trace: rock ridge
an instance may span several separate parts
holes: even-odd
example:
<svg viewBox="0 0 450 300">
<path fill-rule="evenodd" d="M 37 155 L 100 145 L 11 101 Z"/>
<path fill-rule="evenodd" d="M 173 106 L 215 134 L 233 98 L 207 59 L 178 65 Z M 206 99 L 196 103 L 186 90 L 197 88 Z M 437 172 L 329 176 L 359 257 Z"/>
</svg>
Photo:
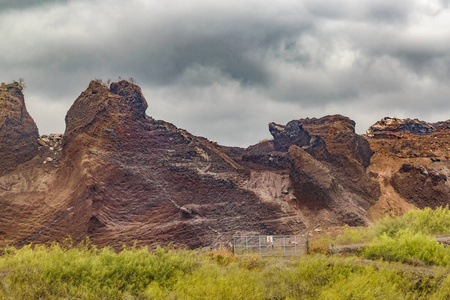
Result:
<svg viewBox="0 0 450 300">
<path fill-rule="evenodd" d="M 156 120 L 146 114 L 148 104 L 139 86 L 126 81 L 119 81 L 107 86 L 93 80 L 74 102 L 66 115 L 65 133 L 39 136 L 36 125 L 27 112 L 20 84 L 2 85 L 0 101 L 0 155 L 0 212 L 0 248 L 10 244 L 18 246 L 64 240 L 69 234 L 76 243 L 88 237 L 97 245 L 119 248 L 135 243 L 154 247 L 171 243 L 192 248 L 228 245 L 233 235 L 315 234 L 333 227 L 366 225 L 385 214 L 401 214 L 412 208 L 435 207 L 450 203 L 450 121 L 430 123 L 417 120 L 386 118 L 373 125 L 366 136 L 355 134 L 355 122 L 347 117 L 338 115 L 293 120 L 284 125 L 269 123 L 269 131 L 274 138 L 246 148 L 227 147 L 202 137 L 198 137 L 165 121 Z"/>
<path fill-rule="evenodd" d="M 39 137 L 38 129 L 34 121 L 29 114 L 26 108 L 24 98 L 22 91 L 23 87 L 17 82 L 9 84 L 2 83 L 0 87 L 0 166 L 1 164 L 0 174 L 4 173 L 31 159 L 37 154 L 38 148 L 37 141 Z"/>
<path fill-rule="evenodd" d="M 430 123 L 416 119 L 402 119 L 389 117 L 385 117 L 370 127 L 366 132 L 369 137 L 374 138 L 398 138 L 402 135 L 429 135 L 438 131 L 450 129 L 450 120 L 434 123 Z"/>
</svg>

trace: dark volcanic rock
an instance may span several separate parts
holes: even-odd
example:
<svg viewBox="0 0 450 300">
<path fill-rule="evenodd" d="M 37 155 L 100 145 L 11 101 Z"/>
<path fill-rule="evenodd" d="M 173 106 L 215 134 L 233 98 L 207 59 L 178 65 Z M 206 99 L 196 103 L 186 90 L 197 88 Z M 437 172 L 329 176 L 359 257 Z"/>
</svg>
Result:
<svg viewBox="0 0 450 300">
<path fill-rule="evenodd" d="M 105 142 L 110 146 L 121 148 L 127 137 L 122 134 L 125 131 L 132 133 L 131 127 L 146 118 L 145 111 L 148 105 L 139 87 L 124 80 L 117 83 L 113 83 L 110 88 L 94 81 L 91 82 L 87 90 L 81 94 L 69 110 L 66 116 L 66 130 L 64 136 L 63 145 L 67 144 L 72 139 L 76 139 L 78 135 L 91 134 Z"/>
<path fill-rule="evenodd" d="M 377 122 L 373 125 L 367 130 L 367 136 L 375 138 L 397 138 L 401 135 L 404 134 L 425 135 L 430 134 L 435 131 L 435 124 L 431 124 L 417 119 L 402 119 L 386 117 L 381 120 Z M 441 124 L 436 124 L 439 126 L 445 126 L 445 122 L 441 122 Z"/>
<path fill-rule="evenodd" d="M 447 205 L 450 203 L 450 184 L 449 180 L 450 172 L 450 161 L 444 161 L 442 162 L 436 162 L 432 163 L 427 167 L 418 163 L 414 164 L 409 163 L 403 164 L 399 171 L 392 176 L 391 183 L 397 192 L 409 202 L 419 208 L 430 207 L 434 208 Z"/>
<path fill-rule="evenodd" d="M 291 121 L 285 126 L 279 125 L 273 123 L 269 124 L 270 131 L 274 138 L 274 148 L 280 151 L 287 151 L 291 145 L 300 146 L 317 159 L 322 160 L 330 160 L 333 155 L 337 155 L 356 160 L 366 168 L 370 163 L 370 159 L 374 152 L 370 147 L 368 142 L 362 137 L 355 133 L 355 122 L 346 117 L 337 115 L 327 116 L 318 119 L 314 118 L 310 118 Z"/>
<path fill-rule="evenodd" d="M 358 169 L 355 165 L 351 169 L 360 176 L 357 185 L 352 175 L 346 174 L 336 169 L 335 165 L 329 163 L 324 161 L 319 161 L 298 146 L 292 145 L 289 150 L 289 154 L 292 162 L 291 173 L 291 180 L 298 205 L 304 213 L 312 216 L 318 224 L 326 224 L 325 220 L 332 224 L 336 225 L 344 223 L 353 226 L 360 226 L 368 224 L 369 220 L 367 215 L 367 211 L 376 201 L 379 196 L 379 188 L 375 182 L 371 180 L 361 167 Z"/>
<path fill-rule="evenodd" d="M 56 178 L 54 194 L 59 198 L 59 211 L 52 216 L 42 217 L 40 226 L 36 227 L 35 231 L 16 244 L 21 245 L 30 241 L 42 242 L 55 239 L 60 240 L 70 235 L 77 242 L 88 236 L 98 245 L 110 245 L 119 248 L 124 244 L 144 244 L 153 246 L 171 243 L 193 247 L 209 246 L 228 243 L 234 234 L 291 234 L 301 232 L 306 227 L 293 212 L 285 212 L 278 203 L 263 201 L 253 191 L 244 187 L 249 175 L 239 164 L 222 150 L 220 146 L 203 138 L 198 138 L 169 123 L 155 120 L 145 115 L 147 103 L 139 87 L 125 81 L 112 84 L 110 88 L 93 81 L 89 86 L 76 100 L 66 115 L 66 131 L 63 138 L 63 152 Z M 231 157 L 240 153 L 238 149 L 226 148 Z"/>
<path fill-rule="evenodd" d="M 445 166 L 450 158 L 450 121 L 430 123 L 413 119 L 384 118 L 369 128 L 367 138 L 376 154 L 372 157 L 369 171 L 378 174 L 377 179 L 380 184 L 382 195 L 375 206 L 372 216 L 375 218 L 385 213 L 393 215 L 400 215 L 412 208 L 417 207 L 422 208 L 426 206 L 434 207 L 450 203 L 448 187 L 449 183 L 443 179 L 446 176 L 450 175 Z M 438 174 L 445 175 L 441 178 Z"/>
<path fill-rule="evenodd" d="M 31 159 L 37 154 L 38 148 L 37 141 L 39 137 L 37 126 L 34 121 L 28 113 L 25 106 L 23 93 L 22 92 L 22 87 L 18 82 L 6 85 L 3 82 L 0 88 L 0 174 L 7 172 L 18 165 Z"/>
<path fill-rule="evenodd" d="M 345 224 L 356 226 L 369 224 L 375 210 L 386 212 L 405 211 L 413 207 L 437 206 L 449 203 L 450 187 L 449 179 L 450 121 L 428 124 L 414 120 L 394 122 L 386 120 L 383 128 L 374 126 L 372 131 L 380 134 L 375 138 L 356 135 L 354 121 L 339 115 L 293 120 L 285 126 L 271 123 L 268 128 L 274 138 L 243 149 L 236 147 L 226 147 L 204 138 L 195 136 L 167 122 L 155 120 L 146 115 L 147 103 L 139 87 L 126 81 L 121 81 L 108 87 L 93 81 L 77 99 L 66 115 L 66 134 L 38 137 L 36 127 L 26 112 L 20 88 L 17 84 L 2 87 L 0 126 L 2 169 L 0 173 L 0 247 L 10 244 L 21 246 L 33 242 L 61 241 L 70 235 L 76 243 L 89 236 L 92 242 L 100 246 L 110 245 L 116 248 L 135 243 L 152 246 L 174 243 L 179 246 L 198 247 L 228 244 L 232 235 L 293 234 L 312 232 L 316 229 Z M 395 139 L 381 137 L 395 135 Z"/>
<path fill-rule="evenodd" d="M 286 126 L 280 125 L 273 122 L 269 124 L 269 130 L 274 138 L 273 142 L 274 148 L 278 151 L 282 151 L 286 152 L 291 145 L 296 145 L 300 147 L 310 145 L 311 137 L 307 131 L 303 129 L 301 120 L 293 120 L 286 124 Z"/>
<path fill-rule="evenodd" d="M 286 151 L 277 151 L 274 146 L 273 141 L 265 141 L 249 147 L 243 152 L 242 157 L 242 161 L 249 162 L 261 165 L 280 169 L 284 169 L 289 168 L 290 164 L 289 156 Z"/>
<path fill-rule="evenodd" d="M 309 216 L 309 220 L 325 226 L 346 223 L 350 225 L 362 225 L 368 222 L 367 211 L 376 201 L 380 195 L 379 186 L 365 171 L 369 164 L 373 152 L 365 138 L 355 134 L 355 122 L 338 114 L 321 118 L 303 119 L 290 121 L 286 126 L 273 123 L 269 123 L 269 130 L 275 139 L 247 148 L 242 157 L 243 160 L 256 164 L 289 170 L 291 184 L 295 201 L 303 214 Z"/>
</svg>

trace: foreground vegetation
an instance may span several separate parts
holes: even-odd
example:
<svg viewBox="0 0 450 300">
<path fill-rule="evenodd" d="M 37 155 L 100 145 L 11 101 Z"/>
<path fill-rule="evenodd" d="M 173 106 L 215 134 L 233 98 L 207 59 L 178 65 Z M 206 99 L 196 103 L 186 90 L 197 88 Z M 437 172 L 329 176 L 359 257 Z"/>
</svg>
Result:
<svg viewBox="0 0 450 300">
<path fill-rule="evenodd" d="M 315 249 L 320 252 L 320 242 L 342 243 L 346 241 L 370 243 L 368 248 L 350 257 L 314 253 L 299 258 L 283 259 L 251 257 L 237 258 L 224 249 L 208 252 L 196 250 L 180 250 L 159 248 L 151 252 L 144 248 L 129 248 L 117 253 L 109 248 L 98 249 L 87 242 L 75 247 L 70 245 L 28 246 L 21 249 L 9 248 L 4 250 L 0 260 L 0 299 L 450 299 L 450 249 L 438 244 L 431 235 L 450 233 L 450 213 L 447 207 L 435 210 L 413 211 L 398 219 L 386 218 L 369 228 L 348 230 L 333 240 L 325 238 L 318 242 Z"/>
</svg>

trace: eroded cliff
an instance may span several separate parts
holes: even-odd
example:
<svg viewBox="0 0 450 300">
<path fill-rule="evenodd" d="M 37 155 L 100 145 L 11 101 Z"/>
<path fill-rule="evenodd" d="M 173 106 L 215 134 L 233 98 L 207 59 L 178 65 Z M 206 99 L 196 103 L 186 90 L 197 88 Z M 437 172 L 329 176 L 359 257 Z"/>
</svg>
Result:
<svg viewBox="0 0 450 300">
<path fill-rule="evenodd" d="M 66 132 L 62 135 L 38 136 L 37 128 L 26 110 L 20 85 L 2 85 L 0 127 L 1 144 L 0 193 L 0 247 L 10 244 L 21 246 L 33 242 L 61 241 L 70 235 L 76 243 L 88 237 L 99 246 L 110 245 L 117 248 L 135 243 L 153 246 L 174 243 L 179 246 L 202 247 L 229 243 L 233 235 L 312 233 L 319 228 L 325 229 L 346 224 L 352 226 L 367 225 L 384 214 L 400 214 L 414 207 L 448 205 L 450 188 L 449 181 L 450 122 L 428 123 L 416 120 L 385 118 L 370 128 L 366 136 L 356 135 L 354 121 L 340 115 L 294 120 L 285 125 L 271 123 L 268 128 L 274 139 L 251 146 L 246 149 L 222 146 L 205 138 L 195 136 L 167 122 L 155 120 L 146 114 L 148 104 L 139 87 L 127 81 L 112 83 L 109 87 L 93 80 L 75 101 L 66 116 Z"/>
</svg>

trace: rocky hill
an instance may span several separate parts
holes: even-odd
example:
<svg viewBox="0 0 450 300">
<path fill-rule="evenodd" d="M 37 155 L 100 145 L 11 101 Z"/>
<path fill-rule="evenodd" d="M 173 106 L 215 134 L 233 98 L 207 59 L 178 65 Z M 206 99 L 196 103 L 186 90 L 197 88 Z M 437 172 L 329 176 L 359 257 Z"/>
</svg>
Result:
<svg viewBox="0 0 450 300">
<path fill-rule="evenodd" d="M 139 87 L 126 81 L 114 82 L 108 87 L 93 80 L 75 101 L 66 116 L 66 132 L 62 135 L 39 136 L 36 126 L 26 110 L 20 85 L 2 85 L 0 103 L 0 167 L 0 247 L 10 244 L 21 246 L 33 242 L 61 241 L 70 235 L 76 243 L 87 237 L 100 246 L 109 245 L 117 248 L 135 242 L 152 246 L 173 243 L 190 247 L 203 247 L 229 243 L 233 235 L 274 234 L 296 234 L 347 224 L 351 226 L 366 225 L 383 214 L 400 214 L 413 207 L 436 206 L 449 203 L 449 122 L 430 124 L 413 120 L 385 119 L 372 126 L 366 136 L 356 135 L 354 121 L 339 115 L 320 118 L 294 120 L 285 125 L 268 124 L 273 140 L 262 142 L 246 149 L 222 146 L 205 138 L 195 136 L 167 122 L 155 120 L 146 114 L 147 103 Z"/>
<path fill-rule="evenodd" d="M 444 206 L 450 203 L 450 182 L 448 178 L 450 174 L 450 120 L 444 122 L 432 123 L 410 119 L 384 118 L 369 128 L 367 135 L 371 147 L 375 152 L 368 170 L 371 175 L 378 180 L 382 193 L 376 205 L 371 208 L 370 214 L 375 218 L 385 213 L 396 214 L 401 214 L 413 207 L 419 208 Z"/>
<path fill-rule="evenodd" d="M 34 121 L 28 113 L 25 106 L 24 97 L 22 93 L 22 86 L 16 82 L 8 85 L 2 83 L 0 87 L 0 167 L 0 175 L 31 159 L 37 154 L 38 148 L 36 141 L 39 135 L 37 126 Z"/>
</svg>

